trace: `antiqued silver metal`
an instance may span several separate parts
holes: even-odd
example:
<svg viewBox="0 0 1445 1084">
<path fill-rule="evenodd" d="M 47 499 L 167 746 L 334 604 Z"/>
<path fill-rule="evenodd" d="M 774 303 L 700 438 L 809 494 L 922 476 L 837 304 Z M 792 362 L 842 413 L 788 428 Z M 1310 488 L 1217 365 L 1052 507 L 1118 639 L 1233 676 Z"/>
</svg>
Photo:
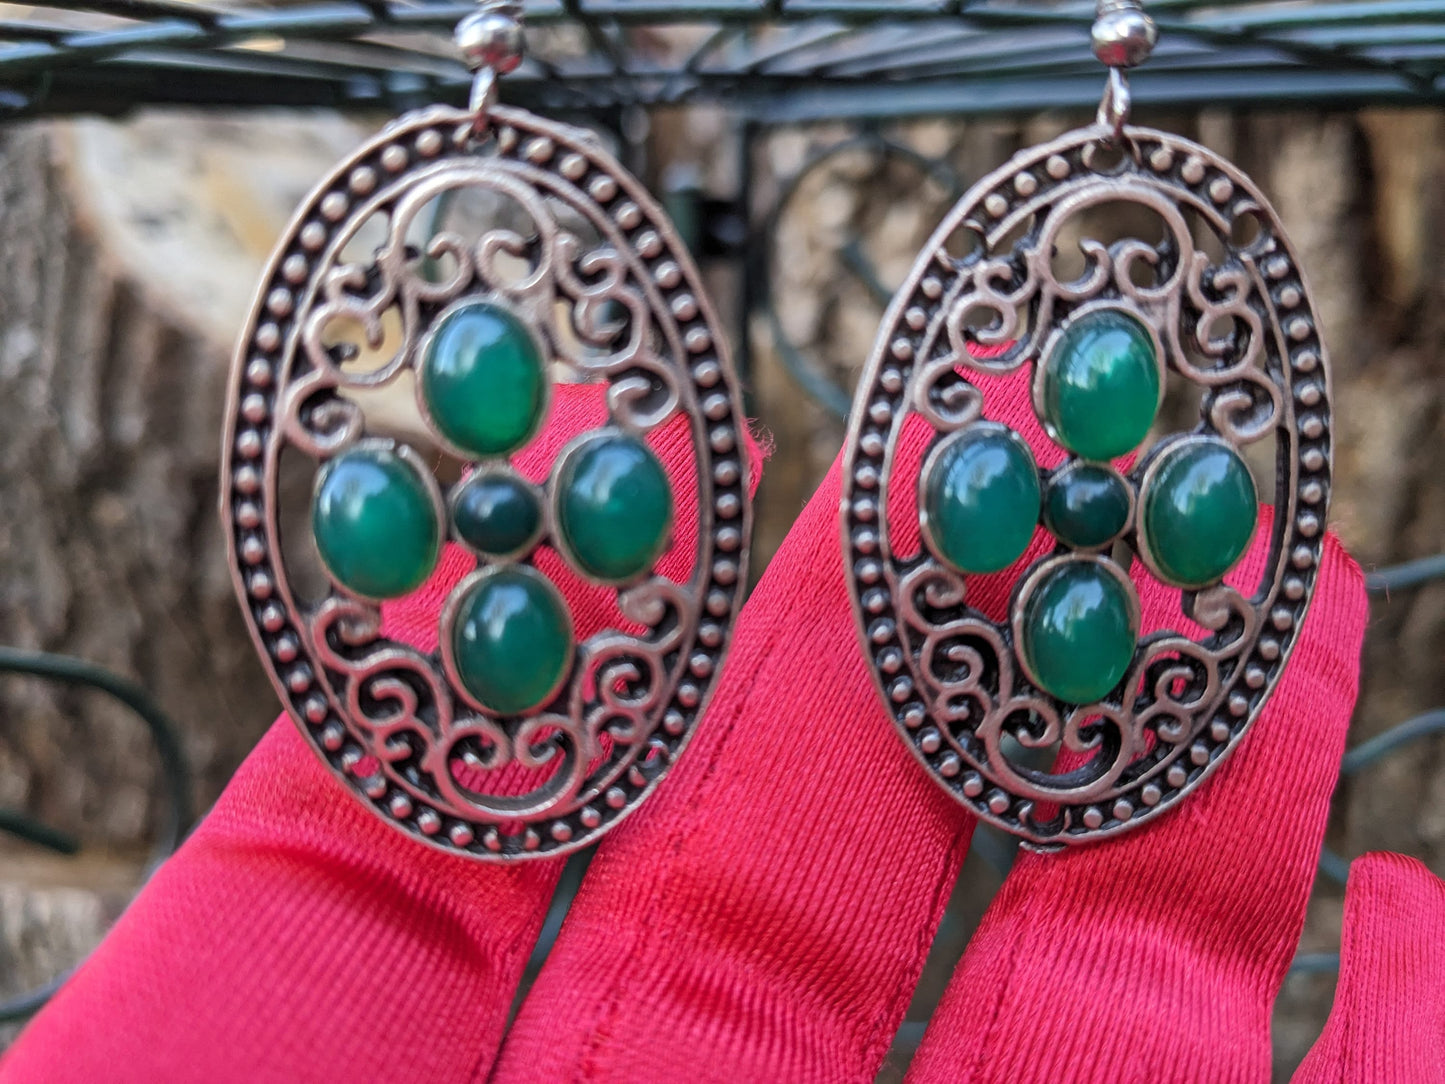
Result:
<svg viewBox="0 0 1445 1084">
<path fill-rule="evenodd" d="M 475 72 L 490 69 L 498 76 L 510 74 L 521 64 L 525 54 L 525 38 L 521 20 L 522 4 L 516 0 L 483 0 L 476 11 L 463 18 L 456 27 L 452 38 L 469 69 Z"/>
<path fill-rule="evenodd" d="M 522 4 L 517 0 L 482 0 L 477 10 L 461 20 L 454 29 L 453 40 L 468 67 L 474 74 L 469 96 L 469 109 L 473 115 L 473 128 L 478 135 L 486 129 L 489 114 L 497 99 L 499 78 L 516 70 L 525 58 L 525 34 L 522 23 Z"/>
<path fill-rule="evenodd" d="M 582 848 L 638 806 L 684 749 L 717 681 L 744 588 L 751 517 L 747 444 L 739 392 L 719 325 L 692 260 L 659 206 L 589 132 L 493 105 L 481 120 L 466 110 L 436 107 L 403 116 L 337 166 L 300 208 L 273 255 L 231 369 L 223 453 L 221 509 L 235 585 L 258 650 L 291 716 L 332 771 L 378 815 L 433 847 L 481 859 L 513 862 Z M 694 467 L 684 483 L 698 508 L 689 575 L 676 581 L 656 571 L 616 590 L 616 625 L 585 636 L 557 696 L 528 718 L 496 718 L 472 704 L 449 674 L 445 647 L 425 651 L 382 635 L 381 606 L 328 584 L 320 597 L 304 597 L 281 546 L 281 456 L 319 465 L 374 436 L 355 393 L 414 378 L 427 333 L 443 312 L 463 299 L 497 301 L 519 316 L 543 346 L 552 371 L 606 387 L 607 425 L 642 437 L 681 418 L 692 441 Z M 439 643 L 463 590 L 488 569 L 515 561 L 550 576 L 559 568 L 550 481 L 541 485 L 545 525 L 531 553 L 476 559 L 476 568 L 453 587 L 438 619 Z M 481 193 L 506 211 L 487 225 L 430 232 L 416 248 L 436 200 Z M 369 372 L 345 364 L 360 345 L 378 346 L 389 313 L 400 319 L 398 349 Z M 366 255 L 352 242 L 379 223 L 382 240 Z M 470 463 L 479 472 L 512 470 L 501 457 Z M 450 521 L 451 495 L 436 489 L 437 512 Z M 432 426 L 431 447 L 448 447 Z"/>
<path fill-rule="evenodd" d="M 1149 58 L 1157 41 L 1157 28 L 1152 18 L 1143 11 L 1139 0 L 1098 0 L 1096 7 L 1097 15 L 1091 30 L 1091 40 L 1095 57 L 1109 68 L 1129 68 L 1141 65 Z"/>
<path fill-rule="evenodd" d="M 1167 133 L 1101 123 L 1024 151 L 973 187 L 940 225 L 889 308 L 858 388 L 843 460 L 841 531 L 860 638 L 884 706 L 905 742 L 940 785 L 978 816 L 1044 849 L 1113 836 L 1172 808 L 1226 758 L 1262 711 L 1300 634 L 1320 560 L 1330 484 L 1330 392 L 1327 360 L 1307 282 L 1276 215 L 1249 178 L 1207 149 Z M 966 578 L 935 557 L 930 546 L 899 553 L 894 545 L 919 513 L 912 500 L 889 502 L 895 486 L 917 495 L 919 480 L 898 469 L 906 443 L 909 462 L 925 461 L 948 436 L 989 424 L 980 383 L 1040 363 L 1054 334 L 1075 314 L 1096 306 L 1119 307 L 1153 330 L 1172 388 L 1194 384 L 1201 398 L 1198 423 L 1182 440 L 1218 439 L 1238 450 L 1273 438 L 1276 494 L 1261 573 L 1191 591 L 1155 584 L 1139 554 L 1139 496 L 1155 460 L 1147 443 L 1126 476 L 1136 505 L 1115 546 L 1075 551 L 1057 543 L 1020 574 L 1006 615 L 989 616 L 976 607 Z M 1177 601 L 1177 620 L 1140 638 L 1127 678 L 1100 704 L 1065 705 L 1039 690 L 1015 648 L 1028 596 L 1054 561 L 1090 560 Z M 1126 239 L 1107 245 L 1088 236 L 1089 216 L 1118 205 L 1152 210 L 1163 227 L 1163 240 Z M 1060 281 L 1053 261 L 1066 246 L 1081 249 L 1086 263 L 1078 279 Z M 930 445 L 919 455 L 916 418 L 928 423 Z M 973 240 L 968 255 L 955 255 L 959 236 Z"/>
</svg>

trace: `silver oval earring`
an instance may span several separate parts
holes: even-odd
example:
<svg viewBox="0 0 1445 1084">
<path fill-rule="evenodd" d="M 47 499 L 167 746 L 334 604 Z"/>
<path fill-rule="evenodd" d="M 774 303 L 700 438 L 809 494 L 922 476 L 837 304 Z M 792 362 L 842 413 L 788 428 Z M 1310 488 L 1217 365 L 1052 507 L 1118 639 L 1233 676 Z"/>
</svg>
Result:
<svg viewBox="0 0 1445 1084">
<path fill-rule="evenodd" d="M 457 43 L 477 76 L 469 110 L 435 107 L 404 115 L 335 168 L 299 210 L 271 260 L 231 371 L 222 472 L 222 510 L 237 591 L 261 657 L 294 721 L 331 770 L 378 815 L 432 846 L 481 859 L 516 860 L 571 851 L 595 839 L 643 800 L 683 749 L 716 681 L 744 584 L 750 516 L 747 451 L 739 393 L 717 322 L 690 257 L 660 208 L 591 133 L 495 104 L 496 79 L 522 62 L 520 4 L 492 0 L 458 26 Z M 555 371 L 568 381 L 606 384 L 606 422 L 572 441 L 544 479 L 527 478 L 511 461 L 546 423 Z M 413 593 L 432 577 L 450 540 L 471 566 L 440 609 L 436 651 L 423 651 L 382 634 L 381 602 Z M 314 480 L 307 524 L 323 573 L 317 586 L 298 582 L 282 540 L 282 456 Z M 616 626 L 583 637 L 552 575 L 561 573 L 616 593 Z M 656 571 L 679 504 L 699 509 L 689 578 L 678 583 Z M 422 429 L 411 438 L 369 424 L 366 396 L 407 385 Z M 647 437 L 669 422 L 684 425 L 692 447 L 681 501 Z M 430 216 L 458 199 L 482 209 L 468 228 L 436 230 Z M 462 461 L 461 480 L 440 482 L 421 447 Z"/>
<path fill-rule="evenodd" d="M 939 783 L 978 816 L 1043 848 L 1095 840 L 1143 823 L 1178 802 L 1235 748 L 1280 679 L 1308 607 L 1321 554 L 1330 483 L 1329 377 L 1325 351 L 1302 270 L 1276 215 L 1248 177 L 1207 149 L 1166 133 L 1128 126 L 1129 92 L 1124 70 L 1147 59 L 1156 31 L 1134 0 L 1100 0 L 1093 44 L 1110 77 L 1096 124 L 1024 151 L 969 190 L 934 235 L 890 308 L 857 392 L 844 458 L 842 535 L 860 636 L 886 709 L 908 746 Z M 1032 366 L 1032 408 L 1061 461 L 1042 470 L 1020 434 L 988 417 L 980 384 Z M 1262 570 L 1237 586 L 1227 580 L 1255 539 L 1259 495 L 1243 453 L 1271 437 L 1276 443 L 1276 495 Z M 1125 237 L 1107 245 L 1088 236 L 1088 216 L 1108 204 L 1148 209 L 1162 225 L 1162 240 Z M 1134 559 L 1178 602 L 1177 622 L 1200 631 L 1142 629 L 1140 597 L 1128 573 Z M 995 620 L 972 604 L 964 576 L 1021 568 L 1005 618 Z M 1201 405 L 1194 429 L 1150 440 L 1168 384 L 1192 388 Z M 904 426 L 918 418 L 933 431 L 918 480 L 892 476 Z M 1056 256 L 1081 231 L 1082 271 L 1061 276 Z M 917 485 L 918 524 L 890 519 L 914 503 L 894 498 L 895 487 Z M 1022 564 L 1040 524 L 1051 537 L 1049 550 Z M 895 541 L 915 526 L 923 541 L 917 554 L 901 552 Z M 949 253 L 948 241 L 961 233 L 975 244 L 964 257 Z M 1049 749 L 1063 754 L 1052 769 L 1036 758 Z"/>
</svg>

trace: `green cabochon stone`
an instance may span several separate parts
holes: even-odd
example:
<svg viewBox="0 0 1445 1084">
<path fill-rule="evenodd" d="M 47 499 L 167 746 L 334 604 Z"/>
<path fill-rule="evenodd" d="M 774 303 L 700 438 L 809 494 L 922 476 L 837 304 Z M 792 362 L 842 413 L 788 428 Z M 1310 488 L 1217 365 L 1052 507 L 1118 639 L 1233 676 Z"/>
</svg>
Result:
<svg viewBox="0 0 1445 1084">
<path fill-rule="evenodd" d="M 1136 448 L 1148 433 L 1158 410 L 1161 375 L 1153 339 L 1141 321 L 1118 310 L 1106 309 L 1089 312 L 1069 323 L 1043 362 L 1041 410 L 1057 441 L 1082 458 L 1102 461 L 1121 456 Z"/>
<path fill-rule="evenodd" d="M 1253 538 L 1258 513 L 1256 488 L 1247 465 L 1232 447 L 1216 439 L 1184 441 L 1162 453 L 1142 496 L 1141 526 L 1152 561 L 1165 581 L 1180 587 L 1202 587 L 1220 580 L 1239 561 Z"/>
<path fill-rule="evenodd" d="M 313 534 L 324 565 L 336 583 L 356 594 L 376 600 L 404 596 L 422 585 L 433 571 L 440 553 L 442 532 L 429 486 L 417 468 L 394 451 L 380 446 L 352 448 L 326 463 L 319 472 L 313 498 L 312 517 Z"/>
<path fill-rule="evenodd" d="M 1055 475 L 1047 487 L 1043 507 L 1045 524 L 1060 542 L 1075 548 L 1092 548 L 1102 546 L 1120 534 L 1127 526 L 1130 508 L 1130 495 L 1127 483 L 1109 468 L 1095 464 L 1077 463 Z"/>
<path fill-rule="evenodd" d="M 1118 578 L 1091 560 L 1061 564 L 1036 586 L 1026 604 L 1022 625 L 1022 653 L 1043 691 L 1071 705 L 1096 702 L 1118 685 L 1132 662 L 1137 640 L 1137 630 L 1128 589 Z"/>
<path fill-rule="evenodd" d="M 571 668 L 574 644 L 573 626 L 564 600 L 551 581 L 530 568 L 513 566 L 491 571 L 471 586 L 458 605 L 451 631 L 452 659 L 461 685 L 484 708 L 503 716 L 524 714 L 546 705 Z"/>
<path fill-rule="evenodd" d="M 452 517 L 458 536 L 471 548 L 487 556 L 508 557 L 517 554 L 539 533 L 542 520 L 542 509 L 535 491 L 522 480 L 511 474 L 478 474 L 467 481 L 454 500 Z"/>
<path fill-rule="evenodd" d="M 569 556 L 588 576 L 608 582 L 626 582 L 648 571 L 668 543 L 673 513 L 673 499 L 669 479 L 653 451 L 639 438 L 617 431 L 604 431 L 590 437 L 568 455 L 554 483 L 557 528 Z"/>
<path fill-rule="evenodd" d="M 518 316 L 497 304 L 478 300 L 452 311 L 437 324 L 420 364 L 421 391 L 432 422 L 448 441 L 472 456 L 485 457 L 506 455 L 523 446 L 537 430 L 543 418 L 548 388 L 544 360 L 535 338 Z"/>
<path fill-rule="evenodd" d="M 932 460 L 922 484 L 922 501 L 932 546 L 939 559 L 965 573 L 987 573 L 1002 570 L 1020 557 L 1031 541 L 1039 517 L 1041 496 L 1038 471 L 1028 445 L 1014 432 L 992 427 L 966 430 L 948 439 Z"/>
</svg>

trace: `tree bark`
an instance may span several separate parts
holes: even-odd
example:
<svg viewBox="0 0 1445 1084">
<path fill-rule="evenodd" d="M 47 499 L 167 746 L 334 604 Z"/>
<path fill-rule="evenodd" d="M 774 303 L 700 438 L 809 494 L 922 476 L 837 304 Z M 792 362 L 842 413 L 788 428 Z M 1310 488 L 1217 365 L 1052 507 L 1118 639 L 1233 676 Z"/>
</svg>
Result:
<svg viewBox="0 0 1445 1084">
<path fill-rule="evenodd" d="M 169 113 L 120 124 L 92 120 L 9 129 L 0 140 L 0 256 L 7 273 L 0 302 L 0 643 L 81 656 L 135 679 L 179 722 L 196 776 L 196 801 L 205 808 L 276 711 L 276 699 L 253 654 L 237 612 L 215 507 L 223 396 L 232 340 L 244 320 L 253 283 L 290 210 L 331 160 L 359 137 L 356 125 L 332 118 L 255 118 L 242 121 Z M 54 825 L 114 847 L 139 847 L 155 822 L 157 764 L 146 730 L 124 707 L 98 695 L 11 677 L 0 681 L 0 806 L 22 808 Z"/>
</svg>

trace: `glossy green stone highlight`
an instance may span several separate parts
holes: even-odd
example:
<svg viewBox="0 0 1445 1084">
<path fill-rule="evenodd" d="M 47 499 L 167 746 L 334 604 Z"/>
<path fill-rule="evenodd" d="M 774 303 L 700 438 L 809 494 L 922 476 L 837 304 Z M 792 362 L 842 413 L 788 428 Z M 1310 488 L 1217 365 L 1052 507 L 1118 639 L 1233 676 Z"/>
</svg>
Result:
<svg viewBox="0 0 1445 1084">
<path fill-rule="evenodd" d="M 457 534 L 468 546 L 485 555 L 503 557 L 516 555 L 538 535 L 542 520 L 542 509 L 535 490 L 521 479 L 511 474 L 483 473 L 470 478 L 457 494 L 453 503 L 452 518 Z"/>
<path fill-rule="evenodd" d="M 1100 465 L 1078 462 L 1053 476 L 1046 490 L 1043 507 L 1045 524 L 1058 540 L 1071 547 L 1087 549 L 1101 546 L 1118 536 L 1126 528 L 1130 509 L 1130 495 L 1127 484 L 1113 471 Z"/>
<path fill-rule="evenodd" d="M 433 571 L 440 553 L 442 534 L 429 486 L 418 469 L 393 450 L 379 446 L 362 446 L 346 451 L 325 464 L 319 471 L 313 497 L 312 530 L 322 560 L 333 579 L 347 590 L 372 599 L 389 599 L 404 596 L 422 585 Z"/>
<path fill-rule="evenodd" d="M 1131 664 L 1137 641 L 1137 629 L 1127 588 L 1119 579 L 1094 561 L 1074 561 L 1057 566 L 1035 588 L 1027 602 L 1022 625 L 1021 651 L 1042 690 L 1069 704 L 1088 704 L 1100 700 L 1119 684 Z"/>
<path fill-rule="evenodd" d="M 1122 456 L 1137 447 L 1148 433 L 1158 410 L 1161 376 L 1153 339 L 1141 321 L 1118 310 L 1102 309 L 1083 314 L 1067 326 L 1044 361 L 1039 409 L 1060 444 L 1084 458 L 1103 461 Z"/>
<path fill-rule="evenodd" d="M 673 499 L 669 479 L 655 455 L 642 439 L 616 431 L 605 431 L 591 437 L 567 456 L 554 483 L 557 529 L 569 557 L 588 575 L 607 582 L 626 582 L 646 572 L 668 544 L 673 512 Z"/>
<path fill-rule="evenodd" d="M 937 453 L 923 480 L 921 498 L 932 548 L 939 558 L 964 573 L 987 573 L 1004 569 L 1020 557 L 1031 541 L 1039 517 L 1041 496 L 1038 470 L 1027 444 L 1016 434 L 1001 427 L 969 429 L 949 439 Z"/>
<path fill-rule="evenodd" d="M 506 455 L 525 445 L 542 422 L 548 388 L 543 356 L 531 331 L 516 315 L 494 302 L 476 301 L 451 311 L 437 324 L 420 364 L 421 392 L 433 424 L 448 441 L 472 456 L 483 457 Z"/>
<path fill-rule="evenodd" d="M 570 670 L 574 645 L 573 626 L 564 600 L 549 580 L 529 567 L 512 566 L 491 571 L 470 587 L 458 605 L 451 631 L 451 658 L 462 686 L 481 706 L 500 715 L 521 715 L 546 705 Z"/>
<path fill-rule="evenodd" d="M 1184 441 L 1162 453 L 1141 497 L 1141 527 L 1150 557 L 1161 576 L 1172 585 L 1191 588 L 1202 587 L 1220 580 L 1241 558 L 1253 538 L 1258 511 L 1256 489 L 1247 465 L 1233 448 L 1216 439 Z"/>
</svg>

